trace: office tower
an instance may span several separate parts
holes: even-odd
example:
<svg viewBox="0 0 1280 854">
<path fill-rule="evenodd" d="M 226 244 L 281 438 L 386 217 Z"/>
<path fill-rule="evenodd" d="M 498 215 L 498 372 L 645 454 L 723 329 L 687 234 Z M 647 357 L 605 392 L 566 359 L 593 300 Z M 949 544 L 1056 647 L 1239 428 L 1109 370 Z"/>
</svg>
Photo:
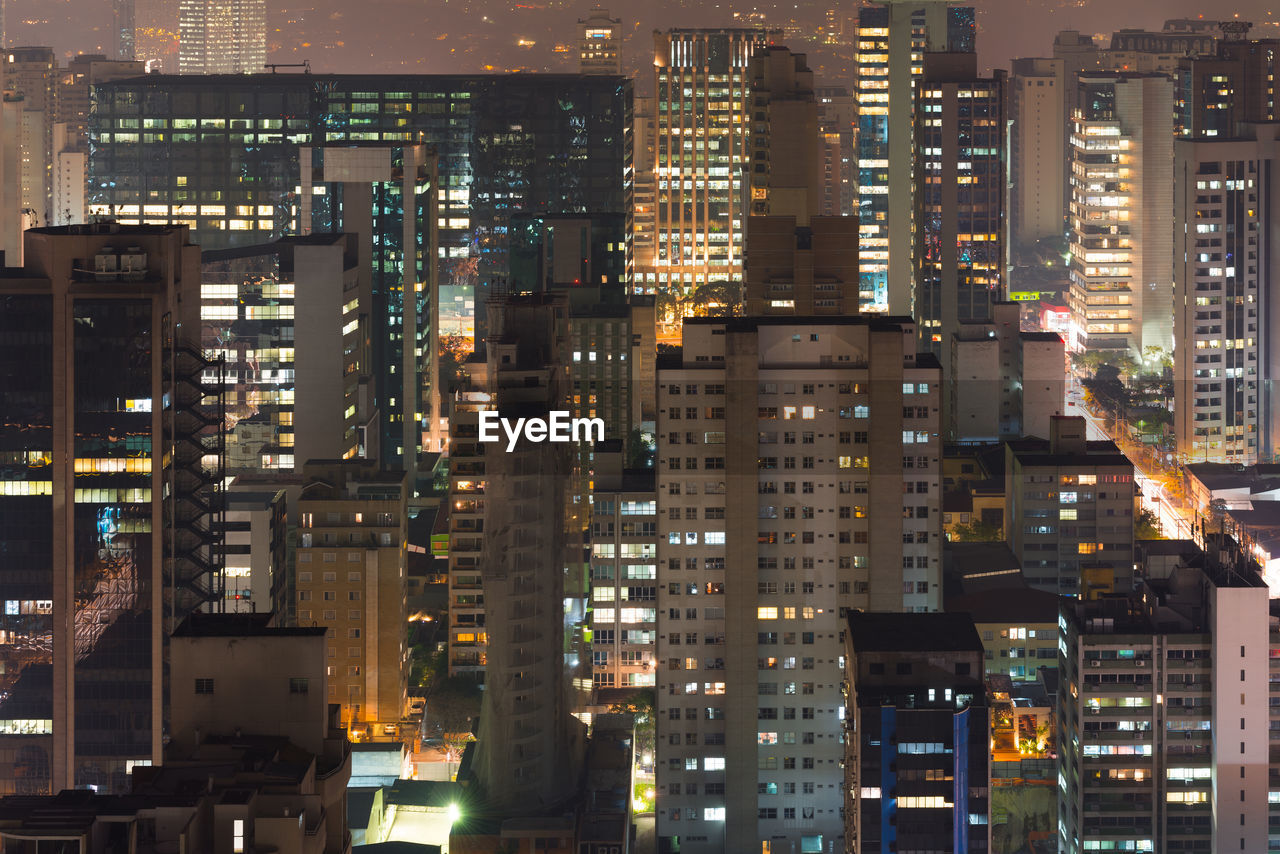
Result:
<svg viewBox="0 0 1280 854">
<path fill-rule="evenodd" d="M 230 472 L 297 471 L 308 459 L 378 458 L 377 423 L 370 386 L 369 326 L 372 310 L 366 265 L 361 265 L 357 235 L 331 233 L 282 239 L 272 244 L 204 253 L 200 302 L 202 347 L 226 361 L 226 382 L 221 393 L 228 447 L 227 467 Z"/>
<path fill-rule="evenodd" d="M 828 216 L 857 216 L 857 187 L 856 150 L 857 104 L 853 94 L 845 87 L 819 87 L 814 90 L 819 102 L 821 127 L 824 138 L 824 201 L 821 213 Z"/>
<path fill-rule="evenodd" d="M 885 0 L 860 8 L 857 63 L 858 137 L 858 206 L 861 232 L 860 295 L 864 310 L 902 314 L 911 313 L 913 272 L 912 197 L 898 189 L 912 184 L 914 93 L 922 72 L 922 54 L 929 51 L 974 52 L 975 20 L 972 7 L 950 7 L 940 0 Z"/>
<path fill-rule="evenodd" d="M 179 0 L 179 46 L 177 71 L 181 74 L 249 74 L 262 72 L 266 61 L 266 0 Z"/>
<path fill-rule="evenodd" d="M 652 294 L 656 293 L 656 275 L 655 271 L 657 182 L 656 161 L 656 122 L 657 100 L 652 96 L 636 96 L 633 121 L 633 159 L 634 173 L 633 228 L 632 245 L 635 273 L 632 286 L 635 293 Z"/>
<path fill-rule="evenodd" d="M 567 566 L 581 561 L 582 537 L 573 531 L 568 499 L 574 483 L 576 455 L 567 443 L 533 443 L 525 439 L 510 448 L 491 445 L 484 456 L 486 501 L 480 567 L 489 640 L 480 725 L 473 769 L 492 807 L 529 816 L 562 804 L 576 792 L 584 741 L 581 725 L 571 716 L 569 685 L 573 655 L 566 644 Z M 491 302 L 487 355 L 487 389 L 502 418 L 547 417 L 551 411 L 567 409 L 563 297 L 533 296 Z"/>
<path fill-rule="evenodd" d="M 387 77 L 278 74 L 234 77 L 151 76 L 97 86 L 97 107 L 91 119 L 90 213 L 116 216 L 122 221 L 189 222 L 205 250 L 259 244 L 293 233 L 298 227 L 299 148 L 381 143 L 396 148 L 421 138 L 435 145 L 444 185 L 440 188 L 438 272 L 443 305 L 474 297 L 481 306 L 492 289 L 506 287 L 508 216 L 515 210 L 567 213 L 631 211 L 632 193 L 629 179 L 631 83 L 621 77 L 568 75 L 429 76 Z M 150 124 L 150 130 L 131 128 L 134 122 Z"/>
<path fill-rule="evenodd" d="M 439 171 L 436 151 L 425 145 L 386 146 L 367 144 L 300 148 L 299 232 L 303 233 L 344 231 L 359 235 L 358 255 L 371 265 L 370 360 L 380 424 L 377 429 L 378 458 L 385 467 L 405 469 L 415 496 L 419 491 L 419 460 L 423 453 L 444 450 L 436 369 L 439 349 L 438 224 Z"/>
<path fill-rule="evenodd" d="M 1141 592 L 1128 597 L 1087 602 L 1063 600 L 1060 619 L 1062 648 L 1060 682 L 1075 689 L 1058 691 L 1059 800 L 1058 850 L 1071 853 L 1092 850 L 1177 851 L 1263 851 L 1268 849 L 1269 780 L 1275 780 L 1276 767 L 1269 743 L 1270 711 L 1276 701 L 1276 682 L 1268 682 L 1269 654 L 1279 641 L 1268 612 L 1268 590 L 1248 563 L 1236 572 L 1192 547 L 1193 554 L 1163 575 L 1147 577 Z"/>
<path fill-rule="evenodd" d="M 852 612 L 848 615 L 844 662 L 848 688 L 845 750 L 844 813 L 846 850 L 865 852 L 880 850 L 977 852 L 989 849 L 988 782 L 989 711 L 983 677 L 983 647 L 968 614 L 898 614 Z"/>
<path fill-rule="evenodd" d="M 992 302 L 1004 296 L 1005 235 L 1004 102 L 1006 74 L 999 70 L 994 78 L 977 78 L 975 53 L 925 53 L 922 76 L 916 92 L 914 195 L 915 200 L 913 312 L 920 332 L 920 350 L 934 353 L 943 362 L 944 384 L 951 379 L 952 367 L 947 356 L 948 342 L 962 323 L 990 319 Z M 944 391 L 944 409 L 952 404 Z"/>
<path fill-rule="evenodd" d="M 748 851 L 767 839 L 775 851 L 801 845 L 843 850 L 840 696 L 843 617 L 846 610 L 923 611 L 940 608 L 939 365 L 929 354 L 916 355 L 916 331 L 908 318 L 709 318 L 685 321 L 681 359 L 658 367 L 658 488 L 658 775 L 657 833 L 660 838 L 678 837 L 683 851 Z"/>
<path fill-rule="evenodd" d="M 617 441 L 595 444 L 593 455 L 591 586 L 592 593 L 591 640 L 594 688 L 598 698 L 627 695 L 656 684 L 656 637 L 658 618 L 656 607 L 657 563 L 657 506 L 655 472 L 651 469 L 628 468 L 625 444 Z"/>
<path fill-rule="evenodd" d="M 1032 247 L 1039 240 L 1060 238 L 1065 231 L 1064 176 L 1067 113 L 1065 91 L 1067 76 L 1063 59 L 1027 58 L 1013 60 L 1008 86 L 1009 119 L 1012 127 L 1009 143 L 1010 200 L 1009 209 L 1009 240 L 1014 250 Z"/>
<path fill-rule="evenodd" d="M 858 312 L 858 221 L 854 216 L 814 216 L 803 226 L 794 215 L 753 216 L 747 220 L 748 232 L 745 299 L 747 316 L 779 315 L 792 316 L 846 315 Z"/>
<path fill-rule="evenodd" d="M 3 88 L 21 96 L 20 131 L 22 215 L 27 217 L 28 227 L 47 225 L 52 222 L 53 178 L 53 129 L 57 108 L 57 63 L 52 49 L 47 47 L 16 47 L 8 49 L 3 69 Z"/>
<path fill-rule="evenodd" d="M 1247 125 L 1221 138 L 1179 139 L 1175 144 L 1174 231 L 1174 429 L 1180 457 L 1188 462 L 1253 463 L 1270 461 L 1280 447 L 1279 402 L 1273 389 L 1277 368 L 1271 334 L 1279 321 L 1272 291 L 1273 283 L 1280 282 L 1280 239 L 1277 235 L 1276 205 L 1280 203 L 1280 135 L 1275 124 Z"/>
<path fill-rule="evenodd" d="M 223 583 L 224 602 L 220 610 L 224 613 L 271 613 L 276 615 L 278 626 L 296 626 L 296 611 L 292 588 L 293 575 L 287 564 L 287 508 L 284 490 L 249 486 L 237 488 L 234 484 L 226 493 Z"/>
<path fill-rule="evenodd" d="M 988 442 L 1028 436 L 1047 437 L 1052 417 L 1063 414 L 1066 401 L 1066 367 L 1064 342 L 1056 332 L 1034 333 L 1020 332 L 1020 303 L 1006 301 L 993 303 L 990 320 L 961 323 L 950 339 L 947 355 L 952 367 L 945 399 L 951 403 L 944 410 L 943 425 L 949 442 Z"/>
<path fill-rule="evenodd" d="M 342 720 L 354 738 L 394 736 L 407 706 L 408 651 L 406 639 L 405 586 L 407 491 L 405 473 L 380 470 L 370 461 L 310 460 L 302 469 L 306 480 L 297 503 L 298 537 L 296 572 L 297 619 L 300 626 L 318 624 L 327 628 L 329 702 L 341 705 Z"/>
<path fill-rule="evenodd" d="M 1051 421 L 1049 438 L 1026 438 L 1006 443 L 1005 486 L 1005 537 L 1019 560 L 1029 585 L 1062 595 L 1092 598 L 1101 592 L 1127 592 L 1132 588 L 1134 553 L 1134 466 L 1111 441 L 1086 441 L 1086 420 L 1081 417 L 1054 416 Z"/>
<path fill-rule="evenodd" d="M 1234 137 L 1240 122 L 1267 122 L 1276 118 L 1275 78 L 1280 39 L 1248 40 L 1244 38 L 1251 25 L 1246 22 L 1232 21 L 1220 24 L 1226 37 L 1218 43 L 1215 53 L 1187 56 L 1179 60 L 1175 83 L 1176 129 L 1179 136 L 1195 138 Z"/>
<path fill-rule="evenodd" d="M 858 221 L 853 217 L 822 215 L 828 190 L 824 172 L 824 140 L 821 130 L 821 109 L 804 56 L 776 45 L 757 51 L 751 61 L 751 87 L 753 102 L 750 181 L 752 201 L 747 221 L 745 302 L 748 314 L 825 315 L 857 312 Z"/>
<path fill-rule="evenodd" d="M 579 69 L 581 74 L 594 74 L 617 75 L 622 74 L 620 53 L 621 41 L 621 20 L 610 17 L 608 10 L 597 5 L 592 7 L 587 17 L 578 21 L 580 33 L 579 40 Z"/>
<path fill-rule="evenodd" d="M 756 50 L 765 46 L 776 33 L 759 28 L 673 30 L 654 33 L 654 66 L 657 107 L 656 129 L 658 194 L 655 216 L 655 250 L 652 270 L 638 271 L 646 277 L 653 272 L 658 292 L 691 297 L 699 286 L 715 282 L 741 282 L 747 202 L 751 178 L 743 174 L 751 159 L 751 94 L 750 58 Z M 659 322 L 676 331 L 680 318 L 665 312 Z"/>
<path fill-rule="evenodd" d="M 0 717 L 5 723 L 0 779 L 4 791 L 37 794 L 90 786 L 112 793 L 126 792 L 131 767 L 160 761 L 163 639 L 180 617 L 215 597 L 212 561 L 205 557 L 203 573 L 187 575 L 189 546 L 178 526 L 189 520 L 182 505 L 187 500 L 209 501 L 190 471 L 183 471 L 189 448 L 175 440 L 196 414 L 182 409 L 191 397 L 172 380 L 191 364 L 174 347 L 174 335 L 192 324 L 200 251 L 188 243 L 186 228 L 122 228 L 105 225 L 30 230 L 25 235 L 25 265 L 0 277 L 0 379 L 7 464 L 0 504 L 0 546 L 10 558 L 0 563 L 0 596 L 5 602 L 0 648 L 4 663 Z"/>
<path fill-rule="evenodd" d="M 124 61 L 132 61 L 135 57 L 135 17 L 134 8 L 135 0 L 112 0 L 112 33 L 114 41 L 113 58 Z"/>
<path fill-rule="evenodd" d="M 1137 356 L 1149 345 L 1172 350 L 1172 233 L 1166 215 L 1172 204 L 1173 118 L 1172 83 L 1165 75 L 1100 74 L 1080 77 L 1079 105 L 1072 119 L 1070 229 L 1070 303 L 1074 338 L 1069 344 L 1073 350 L 1126 351 Z"/>
</svg>

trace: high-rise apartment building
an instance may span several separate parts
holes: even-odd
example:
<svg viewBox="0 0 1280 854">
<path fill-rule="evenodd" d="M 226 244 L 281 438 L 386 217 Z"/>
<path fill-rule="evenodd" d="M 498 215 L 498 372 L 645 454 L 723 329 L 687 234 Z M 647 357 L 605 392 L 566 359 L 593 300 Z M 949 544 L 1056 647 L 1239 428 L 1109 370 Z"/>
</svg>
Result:
<svg viewBox="0 0 1280 854">
<path fill-rule="evenodd" d="M 989 849 L 988 794 L 989 710 L 983 676 L 983 647 L 970 616 L 962 613 L 904 614 L 850 612 L 848 616 L 844 661 L 846 674 L 844 819 L 846 851 L 928 851 L 979 852 Z"/>
<path fill-rule="evenodd" d="M 1167 213 L 1172 204 L 1173 86 L 1169 78 L 1160 74 L 1140 75 L 1117 73 L 1080 76 L 1078 105 L 1072 118 L 1070 228 L 1070 304 L 1073 330 L 1072 350 L 1125 351 L 1137 356 L 1149 345 L 1170 351 L 1173 343 L 1172 235 Z"/>
<path fill-rule="evenodd" d="M 5 88 L 0 90 L 0 210 L 9 213 L 0 220 L 0 252 L 4 252 L 4 265 L 20 267 L 22 260 L 22 232 L 27 224 L 22 202 L 22 184 L 21 123 L 23 97 Z"/>
<path fill-rule="evenodd" d="M 479 566 L 489 641 L 478 743 L 473 768 L 493 807 L 532 815 L 564 803 L 576 793 L 585 739 L 581 725 L 572 715 L 570 687 L 579 677 L 578 650 L 567 630 L 576 581 L 572 575 L 582 567 L 582 533 L 571 510 L 578 456 L 568 443 L 535 443 L 525 438 L 511 447 L 489 445 L 484 455 L 485 504 Z M 491 301 L 490 335 L 486 342 L 487 386 L 492 405 L 501 418 L 548 418 L 550 412 L 568 409 L 564 297 L 539 295 Z"/>
<path fill-rule="evenodd" d="M 856 150 L 857 103 L 853 94 L 845 87 L 818 87 L 814 90 L 820 105 L 821 130 L 824 136 L 824 171 L 823 180 L 824 196 L 821 214 L 829 216 L 857 216 L 857 187 Z"/>
<path fill-rule="evenodd" d="M 717 318 L 685 321 L 681 359 L 658 367 L 658 782 L 657 831 L 660 838 L 678 837 L 682 851 L 731 852 L 756 849 L 764 839 L 774 850 L 843 848 L 841 740 L 842 620 L 846 610 L 925 611 L 940 608 L 939 365 L 929 354 L 916 355 L 916 331 L 908 318 Z M 901 504 L 875 499 L 901 495 Z"/>
<path fill-rule="evenodd" d="M 749 216 L 745 300 L 747 316 L 780 315 L 801 317 L 851 314 L 859 311 L 857 218 L 850 216 L 814 216 L 803 223 L 793 215 Z"/>
<path fill-rule="evenodd" d="M 26 228 L 51 225 L 53 217 L 53 130 L 58 110 L 58 86 L 57 61 L 51 47 L 12 47 L 5 52 L 2 72 L 4 88 L 22 99 L 9 102 L 18 109 L 21 195 L 21 210 L 6 212 L 6 217 L 18 215 L 26 218 Z"/>
<path fill-rule="evenodd" d="M 654 33 L 654 68 L 657 103 L 656 126 L 656 161 L 657 189 L 653 267 L 636 273 L 660 292 L 690 294 L 701 284 L 720 281 L 741 282 L 750 178 L 746 168 L 751 161 L 750 139 L 752 130 L 751 56 L 776 34 L 761 28 L 671 30 Z M 675 330 L 680 318 L 666 318 Z"/>
<path fill-rule="evenodd" d="M 751 216 L 793 216 L 802 227 L 822 211 L 823 157 L 819 104 L 814 89 L 814 74 L 809 68 L 804 54 L 797 54 L 778 44 L 757 49 L 750 59 L 751 126 L 749 175 L 751 200 L 749 210 Z"/>
<path fill-rule="evenodd" d="M 884 0 L 859 9 L 856 97 L 858 102 L 858 213 L 860 221 L 860 297 L 864 310 L 908 314 L 912 311 L 913 198 L 898 189 L 911 185 L 914 153 L 914 92 L 923 71 L 923 54 L 929 51 L 974 52 L 976 27 L 973 7 L 948 6 L 943 0 Z"/>
<path fill-rule="evenodd" d="M 1251 464 L 1270 461 L 1280 447 L 1280 404 L 1272 384 L 1279 371 L 1272 334 L 1280 320 L 1273 289 L 1280 280 L 1280 238 L 1277 234 L 1280 198 L 1280 134 L 1275 124 L 1245 125 L 1225 136 L 1181 139 L 1175 143 L 1174 232 L 1175 249 L 1174 276 L 1174 426 L 1179 455 L 1187 461 Z"/>
<path fill-rule="evenodd" d="M 370 260 L 370 362 L 380 422 L 377 428 L 378 457 L 383 465 L 406 470 L 415 493 L 419 492 L 419 460 L 423 453 L 442 451 L 444 442 L 438 384 L 434 376 L 439 348 L 438 226 L 439 162 L 435 149 L 422 145 L 387 146 L 369 143 L 344 146 L 300 147 L 299 231 L 303 234 L 345 231 L 360 236 L 359 256 Z"/>
<path fill-rule="evenodd" d="M 1269 851 L 1269 822 L 1275 821 L 1274 784 L 1278 769 L 1270 739 L 1277 700 L 1274 661 L 1280 641 L 1269 612 L 1267 588 L 1250 564 L 1234 570 L 1198 553 L 1167 572 L 1147 577 L 1140 592 L 1127 597 L 1089 601 L 1062 600 L 1060 621 L 1060 685 L 1058 704 L 1059 793 L 1058 800 L 1058 851 L 1074 853 L 1093 850 L 1172 851 Z"/>
<path fill-rule="evenodd" d="M 1276 119 L 1276 73 L 1280 39 L 1248 40 L 1244 38 L 1250 26 L 1247 22 L 1230 21 L 1220 24 L 1228 38 L 1218 41 L 1215 53 L 1186 56 L 1179 61 L 1175 83 L 1176 131 L 1179 136 L 1194 138 L 1234 137 L 1240 122 L 1266 122 Z"/>
<path fill-rule="evenodd" d="M 1066 364 L 1063 340 L 1054 332 L 1020 332 L 1020 302 L 994 302 L 989 320 L 961 323 L 948 342 L 947 358 L 951 365 L 942 424 L 949 442 L 991 442 L 1030 436 L 1049 437 L 1051 417 L 1063 414 L 1066 402 Z"/>
<path fill-rule="evenodd" d="M 627 468 L 623 442 L 596 443 L 593 454 L 591 585 L 592 594 L 591 639 L 593 686 L 598 696 L 625 695 L 656 684 L 657 584 L 658 513 L 654 470 Z"/>
<path fill-rule="evenodd" d="M 179 43 L 177 72 L 181 74 L 250 74 L 262 72 L 266 61 L 267 0 L 179 0 Z"/>
<path fill-rule="evenodd" d="M 621 42 L 621 20 L 610 16 L 606 8 L 596 5 L 590 11 L 587 17 L 578 20 L 579 30 L 579 71 L 584 74 L 620 75 L 622 73 L 620 52 Z"/>
<path fill-rule="evenodd" d="M 0 659 L 4 662 L 0 708 L 0 785 L 6 792 L 39 794 L 93 786 L 104 792 L 128 792 L 130 768 L 161 760 L 164 638 L 180 618 L 214 598 L 213 577 L 186 576 L 176 526 L 183 517 L 178 505 L 194 486 L 180 469 L 187 450 L 173 445 L 175 430 L 187 428 L 186 394 L 172 382 L 184 366 L 174 349 L 174 332 L 192 326 L 200 255 L 183 227 L 122 228 L 106 225 L 26 231 L 25 267 L 7 269 L 0 278 L 0 392 L 6 465 L 0 495 L 0 550 L 10 557 L 0 562 Z"/>
<path fill-rule="evenodd" d="M 1040 240 L 1060 237 L 1065 233 L 1064 173 L 1067 111 L 1065 95 L 1066 73 L 1063 59 L 1027 58 L 1013 60 L 1008 86 L 1009 119 L 1012 123 L 1009 144 L 1009 240 L 1013 248 L 1030 247 Z"/>
<path fill-rule="evenodd" d="M 1005 287 L 1005 224 L 1004 112 L 1005 72 L 999 71 L 994 78 L 978 78 L 975 53 L 925 53 L 923 73 L 916 90 L 914 197 L 915 201 L 913 313 L 920 332 L 920 348 L 943 359 L 944 384 L 951 378 L 952 366 L 946 357 L 950 339 L 964 322 L 990 320 L 993 302 L 1002 298 Z"/>
<path fill-rule="evenodd" d="M 1005 484 L 1005 538 L 1018 557 L 1029 586 L 1063 595 L 1091 598 L 1101 592 L 1130 591 L 1133 579 L 1135 490 L 1133 465 L 1111 441 L 1086 441 L 1086 420 L 1081 417 L 1056 416 L 1051 421 L 1049 438 L 1026 438 L 1006 443 Z"/>
<path fill-rule="evenodd" d="M 220 610 L 226 613 L 273 613 L 279 626 L 296 626 L 296 605 L 292 599 L 294 574 L 288 566 L 286 550 L 288 533 L 287 504 L 284 490 L 250 486 L 243 488 L 230 487 L 226 493 L 223 583 L 223 603 Z"/>
<path fill-rule="evenodd" d="M 300 494 L 297 507 L 298 542 L 296 554 L 297 619 L 300 625 L 318 624 L 327 628 L 327 669 L 330 703 L 341 705 L 342 721 L 358 736 L 394 736 L 407 706 L 408 649 L 406 638 L 406 558 L 407 490 L 404 472 L 380 471 L 372 462 L 312 460 L 303 470 L 307 481 Z"/>
<path fill-rule="evenodd" d="M 856 217 L 823 213 L 837 187 L 828 186 L 826 172 L 828 158 L 822 126 L 822 110 L 805 57 L 777 45 L 758 50 L 751 60 L 752 119 L 750 180 L 751 202 L 747 221 L 745 302 L 748 315 L 816 316 L 855 313 L 859 306 L 857 289 L 858 223 Z"/>
<path fill-rule="evenodd" d="M 478 442 L 480 413 L 491 407 L 492 397 L 488 390 L 486 361 L 474 356 L 464 367 L 461 387 L 455 394 L 450 415 L 448 532 L 448 672 L 450 676 L 467 675 L 480 681 L 484 680 L 488 640 L 481 569 L 481 551 L 485 526 L 486 496 L 487 490 L 485 445 Z"/>
<path fill-rule="evenodd" d="M 202 345 L 209 356 L 221 356 L 226 366 L 222 397 L 228 448 L 227 468 L 233 473 L 267 470 L 293 472 L 309 459 L 378 458 L 379 444 L 371 390 L 369 342 L 372 308 L 367 269 L 360 264 L 358 235 L 329 233 L 282 239 L 272 244 L 206 252 L 203 256 L 200 301 Z"/>
<path fill-rule="evenodd" d="M 649 96 L 636 96 L 632 131 L 634 180 L 632 249 L 636 274 L 631 286 L 635 293 L 652 294 L 656 292 L 656 276 L 653 272 L 656 247 L 656 215 L 657 193 L 656 151 L 657 147 L 656 98 Z"/>
</svg>

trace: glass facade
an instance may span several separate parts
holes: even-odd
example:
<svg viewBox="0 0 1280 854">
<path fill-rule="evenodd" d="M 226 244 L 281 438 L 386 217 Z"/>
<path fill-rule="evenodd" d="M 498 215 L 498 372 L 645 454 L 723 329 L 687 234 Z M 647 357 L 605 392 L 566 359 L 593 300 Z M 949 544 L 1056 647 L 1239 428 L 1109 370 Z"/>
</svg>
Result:
<svg viewBox="0 0 1280 854">
<path fill-rule="evenodd" d="M 0 421 L 0 596 L 4 600 L 0 621 L 0 761 L 0 785 L 5 793 L 30 794 L 49 793 L 51 769 L 53 613 L 53 506 L 52 485 L 53 421 L 52 298 L 46 295 L 0 295 L 0 410 L 6 414 Z"/>
<path fill-rule="evenodd" d="M 75 786 L 126 791 L 128 760 L 150 760 L 152 753 L 152 625 L 151 590 L 160 579 L 153 578 L 153 524 L 152 462 L 155 457 L 152 406 L 152 357 L 154 316 L 149 299 L 77 299 L 74 303 L 74 508 L 73 515 L 75 694 Z"/>
<path fill-rule="evenodd" d="M 631 211 L 630 139 L 632 86 L 621 76 L 515 75 L 497 76 L 361 76 L 287 75 L 178 77 L 157 75 L 97 85 L 90 123 L 90 213 L 112 215 L 122 223 L 186 223 L 192 227 L 192 241 L 207 249 L 265 243 L 296 230 L 299 213 L 299 145 L 389 144 L 424 143 L 435 147 L 439 158 L 440 280 L 446 303 L 457 293 L 505 285 L 507 222 L 513 212 L 582 213 L 592 211 Z"/>
</svg>

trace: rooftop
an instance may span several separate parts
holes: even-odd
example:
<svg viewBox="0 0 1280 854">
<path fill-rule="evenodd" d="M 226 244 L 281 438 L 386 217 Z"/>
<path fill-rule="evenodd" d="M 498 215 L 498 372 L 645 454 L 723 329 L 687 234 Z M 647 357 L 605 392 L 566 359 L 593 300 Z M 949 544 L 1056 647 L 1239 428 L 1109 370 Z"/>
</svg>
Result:
<svg viewBox="0 0 1280 854">
<path fill-rule="evenodd" d="M 173 633 L 173 637 L 216 637 L 220 638 L 241 637 L 323 637 L 328 629 L 322 626 L 304 627 L 277 627 L 270 625 L 275 614 L 269 613 L 208 614 L 196 612 L 188 616 Z"/>
<path fill-rule="evenodd" d="M 981 651 L 983 645 L 968 613 L 880 613 L 853 611 L 848 616 L 852 646 L 857 652 L 893 652 L 897 651 L 940 652 Z"/>
</svg>

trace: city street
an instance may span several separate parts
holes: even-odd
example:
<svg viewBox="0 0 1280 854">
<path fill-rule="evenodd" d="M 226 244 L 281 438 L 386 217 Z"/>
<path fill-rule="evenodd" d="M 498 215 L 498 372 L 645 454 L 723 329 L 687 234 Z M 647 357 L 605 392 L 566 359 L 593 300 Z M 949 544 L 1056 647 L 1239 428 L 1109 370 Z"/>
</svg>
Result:
<svg viewBox="0 0 1280 854">
<path fill-rule="evenodd" d="M 1069 384 L 1065 414 L 1083 416 L 1087 422 L 1087 439 L 1092 440 L 1113 440 L 1134 464 L 1136 482 L 1143 496 L 1143 506 L 1155 514 L 1163 534 L 1172 539 L 1192 539 L 1194 517 L 1178 498 L 1169 494 L 1168 483 L 1169 476 L 1159 473 L 1144 450 L 1124 436 L 1116 438 L 1107 432 L 1105 420 L 1096 416 L 1085 403 L 1082 388 L 1078 380 L 1072 379 Z"/>
</svg>

